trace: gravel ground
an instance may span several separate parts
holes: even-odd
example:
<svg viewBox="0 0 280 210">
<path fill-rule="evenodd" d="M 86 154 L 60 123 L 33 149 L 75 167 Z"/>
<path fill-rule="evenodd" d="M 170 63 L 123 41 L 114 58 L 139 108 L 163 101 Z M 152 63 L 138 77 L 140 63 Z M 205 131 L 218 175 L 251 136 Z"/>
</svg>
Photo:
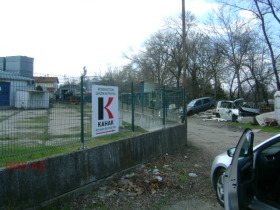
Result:
<svg viewBox="0 0 280 210">
<path fill-rule="evenodd" d="M 244 128 L 229 126 L 225 122 L 209 121 L 204 121 L 200 118 L 192 117 L 188 119 L 188 145 L 178 150 L 162 156 L 148 163 L 144 164 L 130 173 L 112 182 L 108 185 L 81 196 L 72 201 L 59 206 L 54 207 L 58 209 L 162 209 L 166 210 L 179 209 L 206 210 L 211 209 L 220 210 L 222 209 L 216 200 L 215 193 L 211 184 L 210 177 L 210 172 L 211 164 L 215 156 L 229 148 L 235 146 L 244 129 Z M 276 133 L 267 133 L 256 130 L 255 137 L 258 143 L 272 136 Z"/>
</svg>

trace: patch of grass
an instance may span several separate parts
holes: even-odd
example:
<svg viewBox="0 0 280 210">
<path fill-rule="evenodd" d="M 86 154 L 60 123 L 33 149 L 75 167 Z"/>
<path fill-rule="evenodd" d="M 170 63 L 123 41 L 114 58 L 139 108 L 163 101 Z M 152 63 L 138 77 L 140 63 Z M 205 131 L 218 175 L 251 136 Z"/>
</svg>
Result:
<svg viewBox="0 0 280 210">
<path fill-rule="evenodd" d="M 15 140 L 15 138 L 12 138 L 8 136 L 3 136 L 5 137 L 0 137 L 0 141 L 3 140 L 1 141 L 11 140 Z"/>
<path fill-rule="evenodd" d="M 37 123 L 41 124 L 39 123 L 44 124 L 48 124 L 48 116 L 37 116 L 39 117 L 31 118 L 30 120 L 22 121 L 19 122 L 23 123 L 33 123 L 31 124 L 35 123 L 33 124 L 39 124 Z"/>
<path fill-rule="evenodd" d="M 160 204 L 164 206 L 167 205 L 169 202 L 170 204 L 170 199 L 171 195 L 170 192 L 165 192 L 167 193 L 162 193 L 164 194 L 160 197 L 159 202 L 162 203 Z"/>
<path fill-rule="evenodd" d="M 70 205 L 66 205 L 61 208 L 60 206 L 59 208 L 59 204 L 53 203 L 55 204 L 50 204 L 46 206 L 38 208 L 40 210 L 70 210 L 72 209 Z"/>
<path fill-rule="evenodd" d="M 97 203 L 88 204 L 87 203 L 86 208 L 91 209 L 108 210 L 111 209 L 107 206 L 105 205 L 107 204 L 97 202 Z"/>
<path fill-rule="evenodd" d="M 188 184 L 190 181 L 186 175 L 178 175 L 178 177 L 179 181 L 183 183 Z"/>
<path fill-rule="evenodd" d="M 126 201 L 123 205 L 119 206 L 120 207 L 118 209 L 122 210 L 127 209 L 131 209 L 131 208 L 134 204 L 134 202 L 132 201 Z M 107 209 L 110 209 L 108 206 Z"/>
<path fill-rule="evenodd" d="M 46 141 L 50 139 L 50 137 L 48 133 L 44 133 L 41 137 L 41 140 Z"/>
<path fill-rule="evenodd" d="M 200 149 L 199 148 L 194 146 L 195 145 L 189 144 L 187 144 L 186 148 L 187 146 L 187 148 L 192 150 L 199 151 Z"/>
<path fill-rule="evenodd" d="M 65 134 L 53 135 L 50 137 L 55 138 L 67 138 L 80 137 L 80 133 L 77 133 L 73 134 Z"/>
<path fill-rule="evenodd" d="M 265 132 L 280 132 L 280 127 L 271 127 L 265 126 L 265 127 L 257 125 L 256 125 L 249 123 L 243 123 L 229 122 L 225 122 L 228 124 L 232 126 L 240 127 L 245 128 L 255 129 L 259 129 Z"/>
<path fill-rule="evenodd" d="M 86 146 L 89 147 L 97 146 L 113 142 L 119 140 L 131 137 L 131 132 L 126 132 L 121 133 L 118 133 L 107 135 L 96 137 L 95 137 L 92 142 L 91 138 L 89 141 L 85 141 Z M 88 135 L 87 137 L 89 137 Z M 90 135 L 91 137 L 91 134 Z"/>
<path fill-rule="evenodd" d="M 128 132 L 132 133 L 132 125 L 130 123 L 123 121 L 122 127 L 120 127 L 120 132 Z M 135 124 L 134 129 L 134 135 L 143 134 L 141 133 L 145 133 L 148 131 L 142 128 L 143 127 L 137 126 Z"/>
<path fill-rule="evenodd" d="M 17 129 L 24 129 L 22 128 L 27 129 L 44 129 L 48 126 L 47 125 L 43 125 L 38 124 L 34 125 L 24 126 L 19 127 L 18 125 Z"/>
<path fill-rule="evenodd" d="M 52 138 L 70 138 L 77 137 L 77 142 L 75 146 L 68 145 L 58 146 L 49 146 L 39 145 L 27 148 L 25 147 L 15 147 L 6 152 L 2 152 L 0 156 L 0 167 L 5 167 L 6 162 L 25 162 L 52 156 L 55 155 L 71 152 L 75 151 L 79 149 L 80 139 L 80 133 L 72 134 L 62 134 L 58 135 L 50 136 L 46 129 L 43 134 L 40 134 L 40 140 L 46 141 Z M 91 135 L 91 131 L 87 132 L 85 135 L 86 138 L 89 138 L 89 140 L 85 139 L 85 147 L 92 147 L 101 145 L 113 142 L 119 140 L 132 137 L 132 133 L 127 129 L 131 127 L 129 123 L 123 123 L 127 126 L 125 128 L 121 129 L 119 133 L 116 133 L 97 137 L 92 139 Z M 134 135 L 142 134 L 147 131 L 135 125 L 135 130 Z M 12 138 L 7 137 L 3 140 L 9 140 Z M 38 133 L 34 138 L 38 139 Z"/>
<path fill-rule="evenodd" d="M 4 167 L 6 166 L 6 162 L 14 162 L 12 163 L 19 162 L 26 162 L 43 158 L 43 157 L 47 157 L 56 155 L 75 151 L 79 149 L 79 146 L 71 146 L 67 148 L 63 148 L 55 146 L 47 146 L 41 145 L 37 147 L 27 148 L 18 147 L 12 148 L 11 148 L 8 155 L 4 153 L 3 152 L 0 156 L 1 163 L 0 161 L 0 167 Z"/>
<path fill-rule="evenodd" d="M 179 168 L 181 169 L 185 169 L 187 166 L 188 165 L 184 162 L 175 162 L 174 165 Z"/>
<path fill-rule="evenodd" d="M 168 203 L 169 201 L 170 200 L 166 197 L 161 197 L 159 200 L 160 203 L 164 205 Z"/>
</svg>

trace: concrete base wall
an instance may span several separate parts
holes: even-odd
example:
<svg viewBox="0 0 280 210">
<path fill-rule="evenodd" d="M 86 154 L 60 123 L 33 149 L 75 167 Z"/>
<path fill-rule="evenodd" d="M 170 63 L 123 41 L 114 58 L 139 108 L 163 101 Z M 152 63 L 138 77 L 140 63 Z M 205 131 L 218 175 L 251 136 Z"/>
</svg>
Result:
<svg viewBox="0 0 280 210">
<path fill-rule="evenodd" d="M 0 170 L 0 209 L 19 209 L 31 207 L 55 198 L 63 196 L 89 185 L 97 183 L 101 180 L 123 171 L 134 166 L 148 161 L 153 158 L 180 147 L 186 144 L 184 125 L 178 126 L 160 130 L 135 137 L 114 142 L 104 145 L 86 149 L 70 153 L 39 160 L 37 163 L 44 163 L 44 170 L 32 170 L 35 162 L 28 163 L 25 167 L 26 170 L 21 169 L 17 170 L 3 169 Z"/>
</svg>

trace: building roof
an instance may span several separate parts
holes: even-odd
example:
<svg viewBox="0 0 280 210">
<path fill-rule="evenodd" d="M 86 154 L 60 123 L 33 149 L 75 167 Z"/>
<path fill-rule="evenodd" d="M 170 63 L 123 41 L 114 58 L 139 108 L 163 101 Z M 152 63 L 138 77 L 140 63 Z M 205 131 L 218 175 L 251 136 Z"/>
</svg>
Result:
<svg viewBox="0 0 280 210">
<path fill-rule="evenodd" d="M 55 83 L 55 82 L 59 83 L 58 77 L 34 77 L 34 80 L 38 83 Z"/>
<path fill-rule="evenodd" d="M 8 72 L 0 70 L 0 79 L 9 80 L 24 81 L 34 81 L 33 79 L 17 75 L 13 73 Z"/>
</svg>

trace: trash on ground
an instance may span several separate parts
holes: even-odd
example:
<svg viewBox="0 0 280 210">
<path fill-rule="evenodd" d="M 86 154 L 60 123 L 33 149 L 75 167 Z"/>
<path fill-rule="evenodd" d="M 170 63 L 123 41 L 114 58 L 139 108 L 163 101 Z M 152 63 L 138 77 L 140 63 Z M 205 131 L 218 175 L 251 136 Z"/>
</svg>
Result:
<svg viewBox="0 0 280 210">
<path fill-rule="evenodd" d="M 158 169 L 154 169 L 153 172 L 154 175 L 159 175 L 160 173 Z"/>
<path fill-rule="evenodd" d="M 189 173 L 189 176 L 195 178 L 197 177 L 197 174 L 193 173 Z"/>
<path fill-rule="evenodd" d="M 261 114 L 257 116 L 256 115 L 256 119 L 259 125 L 262 126 L 271 126 L 272 123 L 277 123 L 276 119 L 275 118 L 275 112 L 268 112 L 266 113 Z"/>
<path fill-rule="evenodd" d="M 162 180 L 164 179 L 160 176 L 155 176 L 155 179 L 159 181 L 160 182 L 164 181 Z"/>
<path fill-rule="evenodd" d="M 132 174 L 128 174 L 124 176 L 126 177 L 124 178 L 129 179 L 135 176 L 135 174 L 133 173 Z"/>
</svg>

